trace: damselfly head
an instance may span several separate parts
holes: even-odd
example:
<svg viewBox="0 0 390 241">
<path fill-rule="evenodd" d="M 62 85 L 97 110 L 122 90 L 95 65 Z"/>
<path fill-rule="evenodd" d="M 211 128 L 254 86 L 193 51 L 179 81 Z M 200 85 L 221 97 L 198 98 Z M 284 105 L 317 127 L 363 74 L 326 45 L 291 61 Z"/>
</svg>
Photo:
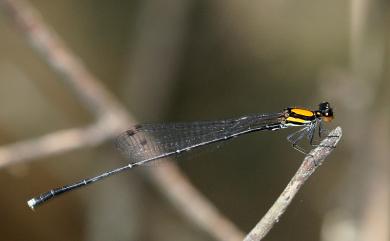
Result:
<svg viewBox="0 0 390 241">
<path fill-rule="evenodd" d="M 331 122 L 334 118 L 333 110 L 328 102 L 323 102 L 319 104 L 319 110 L 316 111 L 316 115 L 322 119 L 323 121 L 327 122 Z"/>
</svg>

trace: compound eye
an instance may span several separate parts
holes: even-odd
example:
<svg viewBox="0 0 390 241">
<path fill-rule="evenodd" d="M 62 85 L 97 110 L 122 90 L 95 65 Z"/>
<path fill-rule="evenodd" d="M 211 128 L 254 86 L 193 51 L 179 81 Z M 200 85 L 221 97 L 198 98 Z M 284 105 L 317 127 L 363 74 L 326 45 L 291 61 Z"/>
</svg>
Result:
<svg viewBox="0 0 390 241">
<path fill-rule="evenodd" d="M 330 106 L 329 102 L 323 102 L 319 104 L 319 111 L 320 109 L 323 113 L 324 112 L 328 110 L 331 109 Z"/>
</svg>

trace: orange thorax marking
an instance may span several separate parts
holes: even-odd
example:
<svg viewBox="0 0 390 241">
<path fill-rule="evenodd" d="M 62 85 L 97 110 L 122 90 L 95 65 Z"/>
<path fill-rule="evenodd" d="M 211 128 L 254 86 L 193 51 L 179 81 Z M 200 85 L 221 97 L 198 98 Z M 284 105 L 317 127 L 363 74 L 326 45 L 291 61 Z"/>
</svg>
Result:
<svg viewBox="0 0 390 241">
<path fill-rule="evenodd" d="M 308 117 L 312 117 L 314 115 L 312 111 L 304 109 L 297 108 L 293 108 L 292 110 L 291 108 L 291 112 L 296 114 L 299 115 Z"/>
</svg>

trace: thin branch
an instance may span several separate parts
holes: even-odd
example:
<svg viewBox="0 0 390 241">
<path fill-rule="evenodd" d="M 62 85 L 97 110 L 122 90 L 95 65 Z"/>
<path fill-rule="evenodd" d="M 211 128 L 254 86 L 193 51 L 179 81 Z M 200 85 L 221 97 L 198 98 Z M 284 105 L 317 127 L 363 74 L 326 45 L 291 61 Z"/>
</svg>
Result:
<svg viewBox="0 0 390 241">
<path fill-rule="evenodd" d="M 114 113 L 117 118 L 123 118 L 127 123 L 129 115 L 126 110 L 115 98 L 86 68 L 82 61 L 76 55 L 71 52 L 54 31 L 49 28 L 43 21 L 37 11 L 30 5 L 27 2 L 14 0 L 0 0 L 0 6 L 8 15 L 15 25 L 24 35 L 30 45 L 46 62 L 53 70 L 63 77 L 61 80 L 72 89 L 72 91 L 87 108 L 98 117 L 106 115 L 108 113 Z"/>
<path fill-rule="evenodd" d="M 64 130 L 31 140 L 9 145 L 0 149 L 0 168 L 14 163 L 18 163 L 36 158 L 60 153 L 82 147 L 96 145 L 112 137 L 132 123 L 136 122 L 116 98 L 109 92 L 100 83 L 85 67 L 81 60 L 71 52 L 55 33 L 41 19 L 35 9 L 26 2 L 14 0 L 0 0 L 0 6 L 13 22 L 16 27 L 23 33 L 27 41 L 48 64 L 51 68 L 61 75 L 64 82 L 87 108 L 96 116 L 97 122 L 89 127 L 77 129 Z M 158 171 L 154 170 L 148 175 L 154 183 L 178 208 L 182 213 L 212 236 L 219 240 L 240 240 L 243 235 L 240 231 L 194 188 L 178 168 L 172 165 L 161 166 Z M 180 183 L 174 180 L 180 178 Z"/>
<path fill-rule="evenodd" d="M 213 235 L 216 240 L 233 241 L 243 240 L 245 234 L 240 230 L 231 222 L 220 213 L 217 208 L 210 204 L 208 200 L 195 188 L 190 183 L 186 176 L 180 174 L 178 167 L 172 162 L 168 162 L 158 168 L 150 168 L 146 170 L 150 175 L 151 178 L 154 182 L 170 200 L 176 208 L 180 210 L 184 214 L 189 217 L 191 221 L 204 230 Z"/>
<path fill-rule="evenodd" d="M 76 128 L 59 131 L 42 136 L 34 139 L 22 141 L 0 147 L 0 168 L 22 162 L 26 162 L 35 159 L 53 154 L 64 152 L 83 147 L 87 145 L 94 145 L 100 141 L 90 138 L 100 133 L 95 131 L 97 130 L 91 126 L 86 128 Z"/>
<path fill-rule="evenodd" d="M 69 151 L 89 146 L 96 146 L 102 143 L 108 139 L 111 139 L 114 133 L 110 130 L 109 126 L 114 126 L 113 119 L 100 119 L 99 121 L 84 128 L 73 128 L 54 132 L 39 137 L 10 144 L 4 146 L 0 146 L 0 168 L 22 162 L 25 162 L 44 157 L 55 154 L 63 153 Z"/>
<path fill-rule="evenodd" d="M 332 152 L 334 148 L 340 140 L 342 135 L 342 129 L 338 127 L 329 133 L 328 137 L 323 140 L 318 147 L 310 151 L 310 153 L 304 158 L 303 162 L 282 193 L 259 222 L 250 232 L 245 238 L 244 241 L 257 241 L 262 240 L 279 220 L 282 214 L 284 213 L 294 197 L 306 181 L 323 162 L 328 155 Z"/>
</svg>

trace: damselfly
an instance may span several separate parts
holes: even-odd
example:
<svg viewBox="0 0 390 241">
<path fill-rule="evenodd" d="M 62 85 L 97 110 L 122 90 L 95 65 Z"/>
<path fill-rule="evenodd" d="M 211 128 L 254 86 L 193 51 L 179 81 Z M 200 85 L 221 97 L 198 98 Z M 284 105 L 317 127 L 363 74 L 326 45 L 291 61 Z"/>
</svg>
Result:
<svg viewBox="0 0 390 241">
<path fill-rule="evenodd" d="M 318 110 L 310 110 L 305 108 L 291 107 L 287 108 L 280 112 L 274 113 L 249 115 L 231 119 L 216 121 L 205 121 L 186 123 L 156 124 L 151 124 L 137 125 L 121 134 L 116 139 L 116 144 L 119 150 L 131 161 L 126 165 L 91 178 L 85 179 L 75 183 L 51 190 L 36 197 L 31 199 L 27 202 L 31 209 L 37 206 L 56 196 L 95 182 L 104 178 L 132 168 L 140 166 L 158 159 L 178 154 L 202 146 L 217 142 L 224 141 L 243 134 L 264 130 L 271 130 L 273 131 L 294 126 L 299 126 L 303 128 L 289 135 L 287 139 L 295 149 L 303 153 L 306 151 L 297 144 L 306 136 L 311 144 L 313 144 L 313 138 L 317 128 L 320 136 L 322 131 L 322 121 L 329 122 L 333 120 L 333 111 L 328 102 L 324 102 L 319 104 Z"/>
</svg>

